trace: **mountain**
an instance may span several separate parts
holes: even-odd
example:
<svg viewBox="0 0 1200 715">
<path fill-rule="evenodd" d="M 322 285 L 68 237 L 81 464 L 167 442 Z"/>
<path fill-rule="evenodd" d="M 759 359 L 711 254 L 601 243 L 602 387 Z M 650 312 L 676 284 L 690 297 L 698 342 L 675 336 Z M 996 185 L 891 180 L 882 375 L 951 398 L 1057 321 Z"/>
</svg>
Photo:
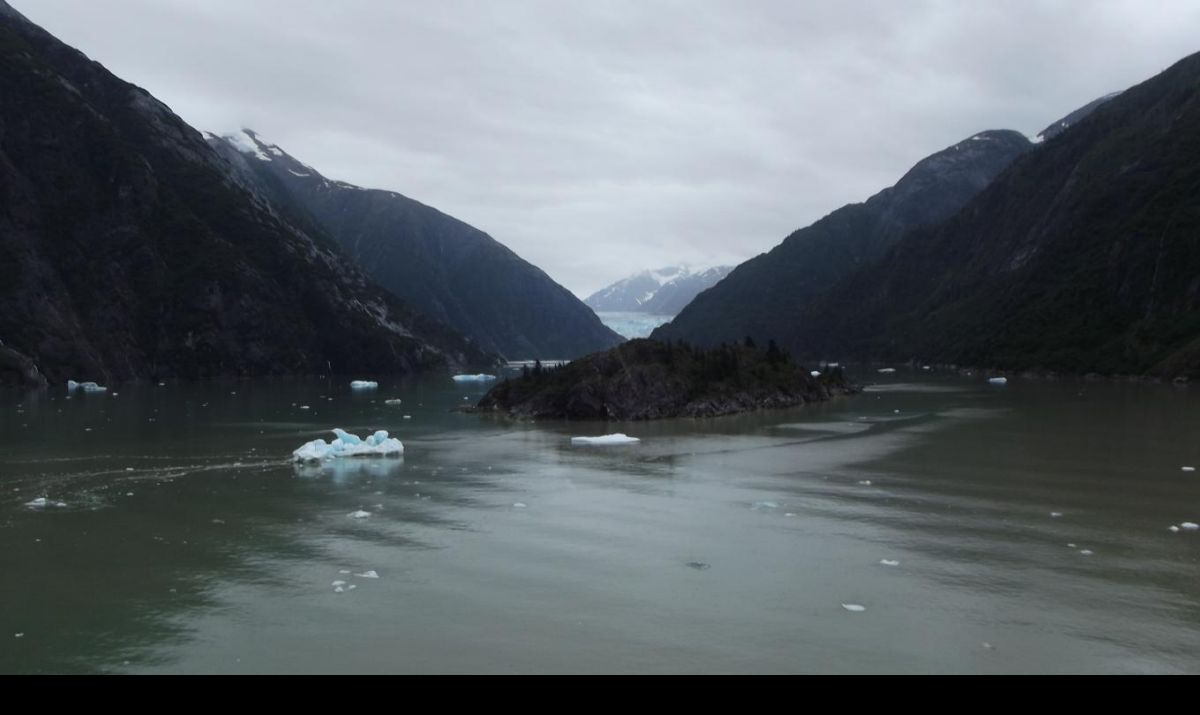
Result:
<svg viewBox="0 0 1200 715">
<path fill-rule="evenodd" d="M 772 338 L 785 344 L 789 335 L 794 334 L 796 317 L 807 303 L 856 269 L 879 259 L 892 245 L 913 228 L 949 218 L 1015 160 L 1035 146 L 1017 131 L 982 132 L 920 161 L 895 184 L 862 203 L 845 206 L 808 227 L 796 231 L 774 249 L 739 266 L 713 288 L 700 294 L 670 323 L 653 332 L 655 339 L 681 339 L 700 345 L 739 340 L 749 335 L 763 343 Z"/>
<path fill-rule="evenodd" d="M 584 302 L 596 312 L 636 312 L 659 315 L 676 315 L 701 292 L 711 287 L 728 275 L 733 267 L 718 267 L 706 269 L 696 269 L 683 265 L 642 272 L 617 282 L 591 295 Z"/>
<path fill-rule="evenodd" d="M 1053 123 L 1037 135 L 1040 141 L 1048 140 L 1057 136 L 1070 127 L 1081 121 L 1091 114 L 1098 108 L 1121 94 L 1121 92 L 1114 92 L 1097 99 L 1075 110 L 1063 118 Z"/>
<path fill-rule="evenodd" d="M 33 24 L 0 0 L 0 255 L 0 381 L 33 384 L 79 379 L 118 380 L 145 377 L 413 371 L 495 359 L 445 326 L 418 315 L 366 281 L 326 237 L 289 222 L 285 213 L 248 193 L 234 181 L 233 168 L 208 146 L 204 138 L 143 89 L 128 84 Z"/>
<path fill-rule="evenodd" d="M 913 232 L 873 265 L 856 272 L 799 314 L 785 340 L 800 353 L 875 359 L 927 361 L 1014 370 L 1199 377 L 1200 373 L 1200 57 L 1197 53 L 1095 109 L 1092 114 L 1016 162 L 950 220 Z"/>
<path fill-rule="evenodd" d="M 378 284 L 421 311 L 453 327 L 485 347 L 513 359 L 567 359 L 612 347 L 624 339 L 604 326 L 590 309 L 547 275 L 480 230 L 398 193 L 363 188 L 327 178 L 253 132 L 246 130 L 223 137 L 209 135 L 209 143 L 240 172 L 246 185 L 271 201 L 303 215 L 333 237 Z"/>
</svg>

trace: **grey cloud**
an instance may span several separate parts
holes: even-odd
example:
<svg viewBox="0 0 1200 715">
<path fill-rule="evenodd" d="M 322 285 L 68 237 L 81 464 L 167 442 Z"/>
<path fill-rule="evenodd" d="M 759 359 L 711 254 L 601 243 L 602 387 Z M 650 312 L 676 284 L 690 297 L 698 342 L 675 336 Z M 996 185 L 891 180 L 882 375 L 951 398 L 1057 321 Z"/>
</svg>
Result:
<svg viewBox="0 0 1200 715">
<path fill-rule="evenodd" d="M 331 177 L 398 191 L 455 215 L 489 232 L 581 295 L 641 268 L 674 262 L 730 263 L 769 249 L 792 230 L 892 183 L 917 160 L 981 129 L 1012 128 L 1031 133 L 1097 96 L 1138 82 L 1195 50 L 1200 4 L 1192 2 L 940 1 L 807 3 L 791 1 L 420 2 L 269 0 L 13 0 L 19 10 L 125 78 L 149 89 L 196 127 L 221 132 L 248 125 Z"/>
</svg>

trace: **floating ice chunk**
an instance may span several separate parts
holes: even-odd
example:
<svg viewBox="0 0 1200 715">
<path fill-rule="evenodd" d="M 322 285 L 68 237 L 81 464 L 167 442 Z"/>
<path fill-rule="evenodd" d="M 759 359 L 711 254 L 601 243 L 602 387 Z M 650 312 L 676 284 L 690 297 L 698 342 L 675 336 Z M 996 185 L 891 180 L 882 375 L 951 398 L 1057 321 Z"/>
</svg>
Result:
<svg viewBox="0 0 1200 715">
<path fill-rule="evenodd" d="M 1180 531 L 1180 527 L 1173 525 L 1168 528 L 1169 532 L 1175 533 L 1179 533 Z"/>
<path fill-rule="evenodd" d="M 457 375 L 453 376 L 453 380 L 457 383 L 462 383 L 485 382 L 494 381 L 498 378 L 494 375 L 482 374 L 477 374 L 475 375 Z"/>
<path fill-rule="evenodd" d="M 517 502 L 513 504 L 513 508 L 518 509 L 525 509 L 529 506 L 528 505 L 522 502 Z"/>
<path fill-rule="evenodd" d="M 897 372 L 895 368 L 883 368 L 878 370 L 878 373 L 883 374 L 893 374 Z"/>
<path fill-rule="evenodd" d="M 107 387 L 101 386 L 94 382 L 86 382 L 80 383 L 70 379 L 67 384 L 68 392 L 73 392 L 81 388 L 86 393 L 104 393 L 108 391 Z"/>
<path fill-rule="evenodd" d="M 822 375 L 820 371 L 813 371 L 809 374 L 814 378 L 818 378 Z"/>
<path fill-rule="evenodd" d="M 402 404 L 402 400 L 398 399 L 389 399 L 385 401 L 385 405 L 392 406 L 398 406 Z"/>
<path fill-rule="evenodd" d="M 332 588 L 333 587 L 339 587 L 347 585 L 347 582 L 343 580 L 336 580 L 331 583 Z"/>
<path fill-rule="evenodd" d="M 859 481 L 859 485 L 866 486 L 872 486 L 873 482 L 869 480 Z"/>
<path fill-rule="evenodd" d="M 351 383 L 351 388 L 355 390 L 372 390 L 377 389 L 379 385 L 378 382 L 370 381 L 357 380 L 352 382 Z"/>
<path fill-rule="evenodd" d="M 356 589 L 358 585 L 351 584 L 346 587 L 346 591 L 351 591 Z"/>
<path fill-rule="evenodd" d="M 752 505 L 752 509 L 758 510 L 761 509 L 776 509 L 780 506 L 776 502 L 770 501 L 757 501 Z"/>
<path fill-rule="evenodd" d="M 1184 522 L 1179 525 L 1181 529 L 1189 531 L 1193 531 L 1200 530 L 1200 525 L 1190 522 Z"/>
<path fill-rule="evenodd" d="M 345 592 L 345 588 L 341 586 L 338 586 L 334 588 L 334 592 L 337 593 L 343 593 Z"/>
<path fill-rule="evenodd" d="M 1196 468 L 1192 466 L 1185 466 L 1181 468 L 1181 471 L 1186 472 L 1195 472 Z"/>
<path fill-rule="evenodd" d="M 1008 379 L 1004 377 L 998 377 L 996 378 L 992 378 L 988 380 L 988 384 L 996 386 L 1002 386 L 1007 385 Z"/>
<path fill-rule="evenodd" d="M 336 439 L 331 442 L 317 440 L 307 443 L 293 452 L 293 462 L 319 462 L 337 458 L 372 457 L 390 457 L 399 456 L 404 453 L 404 447 L 400 440 L 390 437 L 387 431 L 378 431 L 364 440 L 341 429 L 333 429 Z"/>
<path fill-rule="evenodd" d="M 368 579 L 379 579 L 379 576 L 377 572 L 373 570 L 370 570 L 363 573 L 355 574 L 358 577 Z"/>
<path fill-rule="evenodd" d="M 856 613 L 861 613 L 866 611 L 866 607 L 859 604 L 845 603 L 841 604 L 842 608 L 849 612 Z"/>
<path fill-rule="evenodd" d="M 1091 556 L 1095 553 L 1093 551 L 1086 549 L 1080 550 L 1080 555 L 1085 556 Z"/>
<path fill-rule="evenodd" d="M 635 444 L 640 442 L 640 439 L 631 437 L 621 433 L 595 437 L 574 437 L 570 440 L 572 445 L 581 446 L 609 446 Z"/>
<path fill-rule="evenodd" d="M 359 510 L 347 515 L 351 518 L 356 519 L 365 519 L 370 517 L 372 513 L 363 510 Z"/>
<path fill-rule="evenodd" d="M 341 569 L 343 570 L 339 570 L 339 575 L 350 575 L 351 571 L 347 569 Z"/>
<path fill-rule="evenodd" d="M 404 415 L 403 418 L 405 420 L 411 420 L 413 419 L 411 415 Z"/>
<path fill-rule="evenodd" d="M 1064 515 L 1060 512 L 1051 512 L 1050 514 L 1051 518 L 1060 518 Z"/>
<path fill-rule="evenodd" d="M 900 565 L 900 561 L 896 560 L 883 559 L 880 562 L 881 565 L 892 567 L 896 567 Z"/>
<path fill-rule="evenodd" d="M 58 502 L 54 505 L 58 508 L 66 508 L 68 505 L 64 502 Z"/>
<path fill-rule="evenodd" d="M 46 497 L 41 497 L 33 500 L 25 504 L 26 507 L 33 509 L 40 509 L 44 508 L 48 505 L 48 501 Z"/>
</svg>

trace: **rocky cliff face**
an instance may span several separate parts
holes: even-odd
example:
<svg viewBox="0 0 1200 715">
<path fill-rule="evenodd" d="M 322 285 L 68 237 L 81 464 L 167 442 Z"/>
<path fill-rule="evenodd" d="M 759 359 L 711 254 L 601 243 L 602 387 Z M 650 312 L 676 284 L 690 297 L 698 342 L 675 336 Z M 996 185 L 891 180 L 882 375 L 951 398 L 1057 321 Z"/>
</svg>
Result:
<svg viewBox="0 0 1200 715">
<path fill-rule="evenodd" d="M 618 347 L 557 368 L 535 372 L 521 378 L 502 382 L 486 394 L 474 411 L 525 419 L 611 420 L 649 420 L 680 417 L 713 417 L 757 410 L 793 407 L 853 392 L 840 370 L 815 377 L 781 352 L 734 345 L 705 350 L 647 340 L 635 340 Z"/>
<path fill-rule="evenodd" d="M 408 310 L 369 283 L 325 237 L 294 224 L 274 206 L 237 185 L 231 168 L 197 133 L 144 90 L 124 82 L 0 3 L 0 273 L 0 336 L 8 357 L 0 362 L 0 380 L 28 382 L 25 359 L 53 383 L 75 378 L 109 380 L 171 375 L 190 376 L 367 371 L 406 372 L 460 363 L 490 362 L 490 356 L 451 330 Z"/>
<path fill-rule="evenodd" d="M 987 131 L 973 136 L 919 162 L 898 183 L 860 204 L 845 206 L 809 227 L 794 232 L 778 247 L 737 267 L 731 274 L 713 288 L 700 294 L 675 320 L 655 331 L 655 339 L 682 339 L 704 346 L 751 336 L 762 343 L 772 338 L 785 343 L 797 332 L 796 317 L 812 299 L 855 270 L 878 259 L 909 230 L 948 218 L 1034 145 L 1015 131 Z"/>
<path fill-rule="evenodd" d="M 612 347 L 623 339 L 602 324 L 591 310 L 551 278 L 482 231 L 395 192 L 367 189 L 330 179 L 248 130 L 222 137 L 209 136 L 209 143 L 239 169 L 246 186 L 328 232 L 378 284 L 423 312 L 455 328 L 487 348 L 513 359 L 567 359 Z"/>
</svg>

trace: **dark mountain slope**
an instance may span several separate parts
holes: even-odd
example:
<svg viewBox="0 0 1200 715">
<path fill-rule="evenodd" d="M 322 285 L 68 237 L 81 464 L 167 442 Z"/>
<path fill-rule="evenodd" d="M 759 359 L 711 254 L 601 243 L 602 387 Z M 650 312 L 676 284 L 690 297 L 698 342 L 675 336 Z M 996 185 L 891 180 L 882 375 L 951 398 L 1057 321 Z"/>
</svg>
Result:
<svg viewBox="0 0 1200 715">
<path fill-rule="evenodd" d="M 1192 55 L 1156 77 L 1119 95 L 1014 165 L 950 221 L 906 236 L 881 262 L 854 275 L 807 309 L 786 341 L 801 353 L 935 361 L 1011 369 L 1200 376 L 1200 55 Z"/>
<path fill-rule="evenodd" d="M 241 168 L 246 179 L 274 201 L 304 212 L 330 233 L 376 282 L 412 305 L 512 359 L 572 358 L 614 346 L 623 339 L 599 322 L 593 311 L 544 273 L 483 232 L 423 204 L 393 192 L 367 189 L 329 179 L 248 130 L 238 134 L 208 139 L 224 157 Z"/>
<path fill-rule="evenodd" d="M 776 248 L 737 267 L 728 277 L 696 298 L 675 320 L 654 332 L 656 339 L 683 339 L 700 345 L 739 340 L 749 335 L 764 343 L 770 338 L 781 339 L 794 332 L 797 315 L 811 299 L 854 270 L 881 257 L 887 249 L 912 228 L 940 221 L 953 214 L 1010 164 L 1033 146 L 1023 135 L 1012 131 L 989 131 L 975 135 L 919 162 L 896 184 L 860 204 L 847 205 L 808 227 L 795 232 Z"/>
<path fill-rule="evenodd" d="M 369 284 L 327 241 L 288 223 L 274 207 L 257 200 L 233 182 L 231 167 L 214 153 L 201 136 L 143 90 L 122 81 L 20 16 L 0 0 L 0 273 L 0 380 L 24 383 L 75 378 L 107 380 L 157 376 L 372 371 L 400 372 L 489 359 L 484 353 L 447 328 L 417 316 Z"/>
</svg>

